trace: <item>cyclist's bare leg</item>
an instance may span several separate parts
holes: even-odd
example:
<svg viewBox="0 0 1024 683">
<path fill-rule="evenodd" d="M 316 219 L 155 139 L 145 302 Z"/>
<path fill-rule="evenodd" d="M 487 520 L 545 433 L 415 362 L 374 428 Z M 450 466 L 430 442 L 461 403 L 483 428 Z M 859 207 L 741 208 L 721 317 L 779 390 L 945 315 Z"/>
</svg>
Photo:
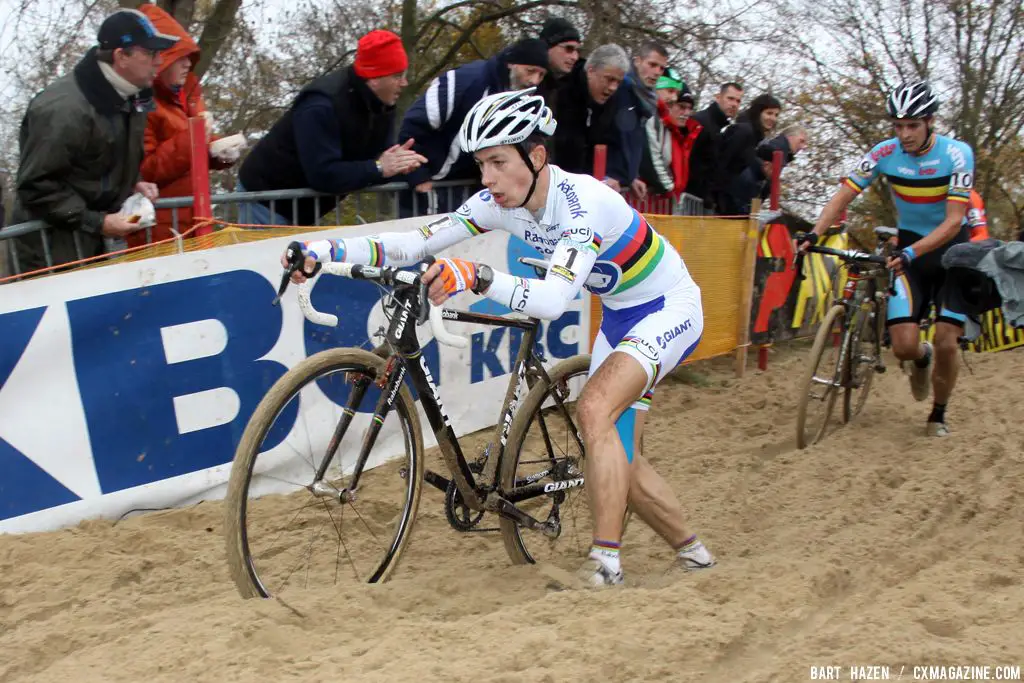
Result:
<svg viewBox="0 0 1024 683">
<path fill-rule="evenodd" d="M 631 468 L 631 475 L 628 501 L 631 510 L 635 513 L 673 548 L 679 548 L 692 534 L 685 524 L 683 510 L 674 492 L 664 479 L 658 474 L 642 454 L 642 434 L 647 412 L 638 410 L 636 417 L 636 432 L 634 458 Z"/>
<path fill-rule="evenodd" d="M 956 383 L 959 368 L 957 354 L 959 348 L 958 339 L 964 330 L 961 326 L 939 321 L 936 325 L 936 330 L 934 346 L 935 350 L 935 366 L 933 372 L 933 395 L 935 403 L 943 405 L 947 404 Z"/>
<path fill-rule="evenodd" d="M 910 322 L 888 326 L 893 352 L 900 361 L 913 361 L 922 357 L 925 353 L 925 349 L 920 340 L 920 330 L 918 324 Z"/>
<path fill-rule="evenodd" d="M 595 539 L 616 543 L 621 542 L 623 520 L 630 486 L 630 464 L 616 427 L 616 421 L 643 393 L 648 381 L 646 372 L 635 359 L 623 352 L 612 352 L 585 384 L 577 405 L 577 414 L 587 455 L 585 465 L 586 488 L 590 502 Z"/>
</svg>

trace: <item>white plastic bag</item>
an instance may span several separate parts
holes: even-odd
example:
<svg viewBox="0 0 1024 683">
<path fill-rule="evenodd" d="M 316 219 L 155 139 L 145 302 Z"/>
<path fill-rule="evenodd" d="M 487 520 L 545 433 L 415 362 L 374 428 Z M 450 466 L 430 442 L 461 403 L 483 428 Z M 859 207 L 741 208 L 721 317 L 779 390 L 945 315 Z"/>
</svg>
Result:
<svg viewBox="0 0 1024 683">
<path fill-rule="evenodd" d="M 127 198 L 121 208 L 120 213 L 125 216 L 128 221 L 137 223 L 140 229 L 150 227 L 156 224 L 155 208 L 150 200 L 140 193 L 136 193 Z"/>
</svg>

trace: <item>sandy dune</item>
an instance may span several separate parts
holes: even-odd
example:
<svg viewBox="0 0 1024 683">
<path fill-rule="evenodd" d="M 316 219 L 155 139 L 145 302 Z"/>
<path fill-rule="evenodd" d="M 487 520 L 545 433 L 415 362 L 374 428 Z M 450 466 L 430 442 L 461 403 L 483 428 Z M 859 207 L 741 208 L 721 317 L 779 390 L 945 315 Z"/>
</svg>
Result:
<svg viewBox="0 0 1024 683">
<path fill-rule="evenodd" d="M 282 600 L 241 600 L 227 574 L 219 502 L 140 516 L 117 523 L 98 521 L 54 533 L 0 537 L 0 681 L 510 681 L 805 681 L 814 665 L 856 666 L 900 666 L 929 665 L 1024 665 L 1024 425 L 1024 352 L 972 356 L 949 412 L 954 436 L 940 443 L 921 436 L 928 406 L 912 402 L 905 378 L 892 370 L 879 378 L 860 420 L 807 451 L 793 450 L 794 387 L 806 346 L 774 349 L 770 371 L 732 380 L 727 362 L 702 365 L 709 381 L 700 386 L 671 379 L 659 389 L 647 436 L 648 455 L 671 482 L 721 565 L 712 571 L 688 576 L 671 569 L 671 552 L 641 523 L 633 522 L 625 540 L 626 589 L 597 592 L 550 592 L 535 567 L 511 567 L 498 534 L 458 534 L 447 527 L 438 491 L 426 488 L 412 544 L 391 583 L 293 591 Z"/>
</svg>

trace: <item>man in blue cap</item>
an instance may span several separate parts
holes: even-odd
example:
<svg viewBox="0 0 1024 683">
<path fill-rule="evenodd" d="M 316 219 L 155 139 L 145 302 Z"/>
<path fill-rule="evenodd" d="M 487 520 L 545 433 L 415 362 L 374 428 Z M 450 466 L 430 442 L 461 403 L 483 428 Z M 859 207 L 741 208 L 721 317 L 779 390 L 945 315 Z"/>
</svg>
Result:
<svg viewBox="0 0 1024 683">
<path fill-rule="evenodd" d="M 48 245 L 53 266 L 103 253 L 103 236 L 121 237 L 139 228 L 129 217 L 119 213 L 122 203 L 135 191 L 153 199 L 158 195 L 155 184 L 141 182 L 140 169 L 147 112 L 153 108 L 151 87 L 161 64 L 161 53 L 179 39 L 159 33 L 147 17 L 136 10 L 119 10 L 106 17 L 99 30 L 96 43 L 69 74 L 53 82 L 31 100 L 20 127 L 20 161 L 16 181 L 16 201 L 12 221 L 42 220 L 49 226 Z M 17 260 L 23 272 L 47 266 L 42 234 L 37 232 L 16 239 Z"/>
</svg>

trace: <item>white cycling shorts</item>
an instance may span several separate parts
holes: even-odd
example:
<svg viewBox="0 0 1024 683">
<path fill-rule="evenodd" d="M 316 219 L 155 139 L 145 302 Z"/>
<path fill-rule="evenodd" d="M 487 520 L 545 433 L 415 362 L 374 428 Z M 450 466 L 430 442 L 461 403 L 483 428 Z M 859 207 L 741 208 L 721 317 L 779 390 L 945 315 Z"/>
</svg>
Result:
<svg viewBox="0 0 1024 683">
<path fill-rule="evenodd" d="M 644 390 L 632 407 L 641 410 L 649 409 L 655 386 L 672 370 L 693 353 L 700 341 L 703 331 L 703 316 L 699 290 L 691 285 L 687 287 L 678 287 L 652 301 L 625 309 L 612 309 L 602 306 L 602 322 L 594 344 L 589 372 L 592 377 L 597 369 L 613 351 L 623 352 L 635 359 L 645 370 L 648 380 Z"/>
</svg>

